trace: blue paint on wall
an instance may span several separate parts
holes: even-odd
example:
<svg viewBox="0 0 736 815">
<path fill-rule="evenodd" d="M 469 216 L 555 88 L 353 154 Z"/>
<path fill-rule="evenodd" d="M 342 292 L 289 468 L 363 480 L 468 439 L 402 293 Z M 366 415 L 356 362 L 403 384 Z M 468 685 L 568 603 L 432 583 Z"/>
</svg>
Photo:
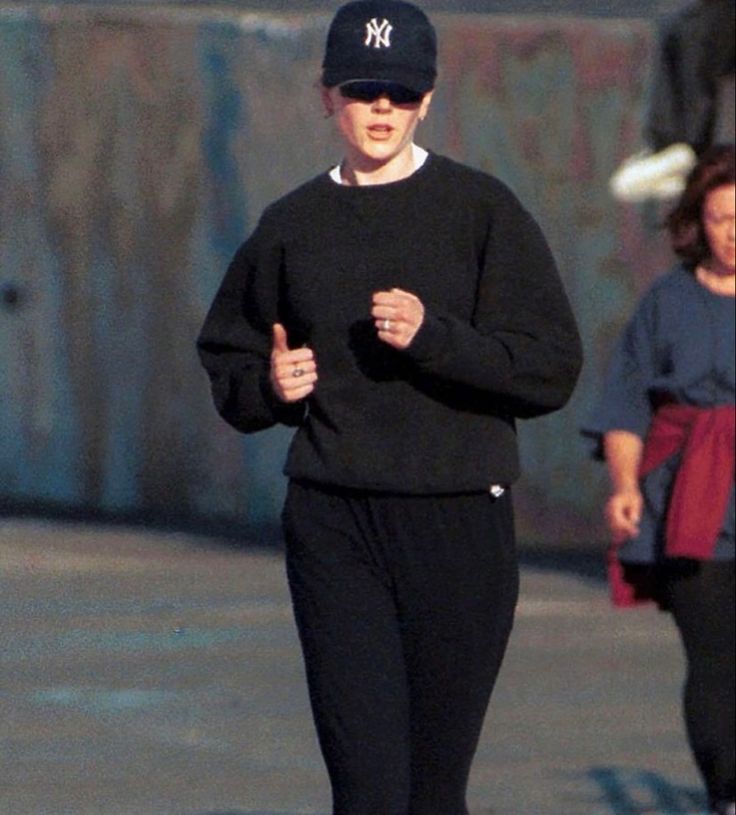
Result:
<svg viewBox="0 0 736 815">
<path fill-rule="evenodd" d="M 235 158 L 235 139 L 247 130 L 248 125 L 243 107 L 241 92 L 234 78 L 235 65 L 238 52 L 242 55 L 242 37 L 238 29 L 233 26 L 203 26 L 199 36 L 200 61 L 207 119 L 203 133 L 203 153 L 212 178 L 212 222 L 210 241 L 220 266 L 228 262 L 246 234 L 248 218 L 245 188 L 238 163 Z"/>
<path fill-rule="evenodd" d="M 61 320 L 64 285 L 62 269 L 45 220 L 43 206 L 46 194 L 39 119 L 44 92 L 54 72 L 43 28 L 36 20 L 20 16 L 0 21 L 0 100 L 4 109 L 0 126 L 0 142 L 5 160 L 0 159 L 0 187 L 12 196 L 2 212 L 4 222 L 0 244 L 0 283 L 10 281 L 21 292 L 18 310 L 0 315 L 0 344 L 3 349 L 0 368 L 0 426 L 6 430 L 0 434 L 0 475 L 3 496 L 22 499 L 34 498 L 73 503 L 80 499 L 78 440 L 80 429 L 75 412 L 69 409 L 71 394 L 69 376 L 67 338 Z"/>
</svg>

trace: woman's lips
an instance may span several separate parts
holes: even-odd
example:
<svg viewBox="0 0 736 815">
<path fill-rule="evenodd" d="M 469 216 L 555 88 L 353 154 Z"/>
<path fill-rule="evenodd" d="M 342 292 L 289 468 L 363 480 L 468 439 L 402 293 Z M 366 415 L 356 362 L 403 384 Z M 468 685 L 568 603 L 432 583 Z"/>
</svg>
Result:
<svg viewBox="0 0 736 815">
<path fill-rule="evenodd" d="M 373 125 L 368 127 L 368 132 L 372 138 L 380 140 L 385 140 L 391 137 L 394 129 L 391 125 Z"/>
</svg>

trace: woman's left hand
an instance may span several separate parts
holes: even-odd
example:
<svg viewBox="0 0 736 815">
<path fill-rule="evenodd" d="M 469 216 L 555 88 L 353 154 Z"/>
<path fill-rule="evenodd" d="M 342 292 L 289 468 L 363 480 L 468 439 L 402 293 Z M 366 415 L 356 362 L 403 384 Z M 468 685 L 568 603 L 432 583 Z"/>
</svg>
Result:
<svg viewBox="0 0 736 815">
<path fill-rule="evenodd" d="M 409 347 L 424 321 L 425 311 L 423 304 L 416 295 L 393 287 L 390 291 L 378 292 L 373 295 L 373 306 L 371 314 L 374 319 L 379 339 L 389 345 L 399 350 L 403 350 Z"/>
</svg>

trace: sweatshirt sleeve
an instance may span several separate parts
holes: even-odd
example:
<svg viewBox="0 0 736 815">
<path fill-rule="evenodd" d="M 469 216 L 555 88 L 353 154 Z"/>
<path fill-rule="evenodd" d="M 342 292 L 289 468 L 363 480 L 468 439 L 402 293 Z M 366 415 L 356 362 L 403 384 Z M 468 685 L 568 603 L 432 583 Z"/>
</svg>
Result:
<svg viewBox="0 0 736 815">
<path fill-rule="evenodd" d="M 603 459 L 603 438 L 609 431 L 624 430 L 644 438 L 653 417 L 653 411 L 650 396 L 650 388 L 656 376 L 656 362 L 655 343 L 657 320 L 656 295 L 651 291 L 640 303 L 614 348 L 599 398 L 581 432 L 595 443 L 592 452 L 594 458 Z"/>
<path fill-rule="evenodd" d="M 273 324 L 279 320 L 279 296 L 282 250 L 278 240 L 269 228 L 265 214 L 255 232 L 238 250 L 229 267 L 207 315 L 197 342 L 198 353 L 210 379 L 214 404 L 222 418 L 239 431 L 246 433 L 262 430 L 279 423 L 297 427 L 301 422 L 305 411 L 304 403 L 286 404 L 278 400 L 270 384 L 270 359 Z"/>
<path fill-rule="evenodd" d="M 485 239 L 475 313 L 471 324 L 452 315 L 435 312 L 426 314 L 424 323 L 407 352 L 422 372 L 478 391 L 493 404 L 520 418 L 528 418 L 549 413 L 563 406 L 571 396 L 582 366 L 581 341 L 572 311 L 549 247 L 538 225 L 506 187 L 497 181 L 498 190 L 491 204 L 492 217 Z"/>
</svg>

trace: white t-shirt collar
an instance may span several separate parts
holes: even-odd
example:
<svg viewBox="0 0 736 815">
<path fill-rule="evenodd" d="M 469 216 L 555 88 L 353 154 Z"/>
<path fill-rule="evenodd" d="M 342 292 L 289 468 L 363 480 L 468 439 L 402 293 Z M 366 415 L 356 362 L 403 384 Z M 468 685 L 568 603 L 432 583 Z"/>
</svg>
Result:
<svg viewBox="0 0 736 815">
<path fill-rule="evenodd" d="M 418 171 L 425 163 L 428 160 L 429 152 L 415 144 L 412 144 L 412 149 L 414 165 L 414 172 Z M 339 185 L 343 184 L 341 173 L 341 165 L 338 165 L 332 169 L 329 174 L 332 180 Z"/>
</svg>

